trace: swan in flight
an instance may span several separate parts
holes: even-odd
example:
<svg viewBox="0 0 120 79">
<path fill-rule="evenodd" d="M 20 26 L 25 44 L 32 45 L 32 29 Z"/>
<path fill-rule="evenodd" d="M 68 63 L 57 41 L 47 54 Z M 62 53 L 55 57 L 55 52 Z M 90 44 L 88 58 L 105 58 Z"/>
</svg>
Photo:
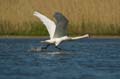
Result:
<svg viewBox="0 0 120 79">
<path fill-rule="evenodd" d="M 51 45 L 49 44 L 54 44 L 56 48 L 60 49 L 62 48 L 58 48 L 58 46 L 61 42 L 71 40 L 75 40 L 88 37 L 90 36 L 88 34 L 82 35 L 84 36 L 72 37 L 68 37 L 67 34 L 67 29 L 68 21 L 66 17 L 62 14 L 58 12 L 55 13 L 54 16 L 56 20 L 56 23 L 48 18 L 48 17 L 36 11 L 35 11 L 33 15 L 40 19 L 46 27 L 48 31 L 50 38 L 49 40 L 41 41 L 43 43 L 47 43 L 47 45 L 41 49 L 46 49 Z"/>
</svg>

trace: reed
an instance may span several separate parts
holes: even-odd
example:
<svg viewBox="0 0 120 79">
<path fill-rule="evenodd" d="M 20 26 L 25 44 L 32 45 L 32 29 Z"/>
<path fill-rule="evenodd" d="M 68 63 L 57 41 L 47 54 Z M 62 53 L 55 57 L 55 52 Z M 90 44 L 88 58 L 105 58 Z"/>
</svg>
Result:
<svg viewBox="0 0 120 79">
<path fill-rule="evenodd" d="M 78 35 L 86 33 L 88 33 L 92 35 L 120 35 L 120 0 L 0 0 L 0 35 L 39 35 L 43 36 L 48 34 L 46 29 L 45 29 L 43 24 L 35 17 L 33 16 L 33 12 L 36 10 L 51 18 L 53 20 L 54 20 L 53 16 L 54 12 L 58 11 L 63 13 L 69 20 L 69 34 L 72 35 Z"/>
</svg>

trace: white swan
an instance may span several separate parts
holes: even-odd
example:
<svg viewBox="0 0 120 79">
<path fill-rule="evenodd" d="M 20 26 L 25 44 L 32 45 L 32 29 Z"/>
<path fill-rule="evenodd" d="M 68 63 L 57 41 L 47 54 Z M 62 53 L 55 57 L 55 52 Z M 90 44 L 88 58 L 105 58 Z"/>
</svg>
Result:
<svg viewBox="0 0 120 79">
<path fill-rule="evenodd" d="M 36 11 L 35 11 L 33 15 L 39 18 L 43 23 L 46 27 L 49 33 L 50 37 L 50 39 L 48 40 L 42 41 L 42 43 L 46 43 L 49 44 L 45 47 L 44 48 L 44 49 L 48 49 L 47 48 L 50 44 L 54 44 L 56 47 L 57 49 L 58 47 L 57 46 L 62 42 L 64 41 L 71 40 L 75 40 L 87 37 L 90 37 L 88 36 L 90 35 L 86 34 L 82 36 L 74 37 L 68 37 L 67 34 L 67 29 L 68 21 L 64 15 L 58 12 L 55 13 L 54 16 L 56 20 L 56 23 L 55 23 L 47 17 L 40 13 Z"/>
</svg>

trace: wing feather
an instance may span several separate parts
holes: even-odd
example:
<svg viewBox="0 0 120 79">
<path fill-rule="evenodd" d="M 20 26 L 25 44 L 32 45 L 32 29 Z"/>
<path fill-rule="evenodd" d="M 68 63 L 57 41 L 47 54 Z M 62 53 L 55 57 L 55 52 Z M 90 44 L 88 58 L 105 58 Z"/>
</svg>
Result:
<svg viewBox="0 0 120 79">
<path fill-rule="evenodd" d="M 56 20 L 56 28 L 54 36 L 54 38 L 57 38 L 62 37 L 67 35 L 67 31 L 68 21 L 66 17 L 61 13 L 60 12 L 56 12 L 54 15 L 54 16 Z"/>
<path fill-rule="evenodd" d="M 39 18 L 43 23 L 46 27 L 49 33 L 51 39 L 53 38 L 55 31 L 56 27 L 56 23 L 55 25 L 54 21 L 51 20 L 47 17 L 40 13 L 36 11 L 35 11 L 33 15 Z"/>
</svg>

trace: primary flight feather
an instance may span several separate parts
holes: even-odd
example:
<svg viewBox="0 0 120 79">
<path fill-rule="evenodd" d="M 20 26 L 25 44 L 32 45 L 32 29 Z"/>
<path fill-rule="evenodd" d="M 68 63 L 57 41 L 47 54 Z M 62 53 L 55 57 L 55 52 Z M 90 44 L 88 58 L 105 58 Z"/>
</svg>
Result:
<svg viewBox="0 0 120 79">
<path fill-rule="evenodd" d="M 51 20 L 47 17 L 43 15 L 36 11 L 35 13 L 34 11 L 34 16 L 38 17 L 43 23 L 46 27 L 49 33 L 51 40 L 53 37 L 55 32 L 56 24 Z"/>
</svg>

